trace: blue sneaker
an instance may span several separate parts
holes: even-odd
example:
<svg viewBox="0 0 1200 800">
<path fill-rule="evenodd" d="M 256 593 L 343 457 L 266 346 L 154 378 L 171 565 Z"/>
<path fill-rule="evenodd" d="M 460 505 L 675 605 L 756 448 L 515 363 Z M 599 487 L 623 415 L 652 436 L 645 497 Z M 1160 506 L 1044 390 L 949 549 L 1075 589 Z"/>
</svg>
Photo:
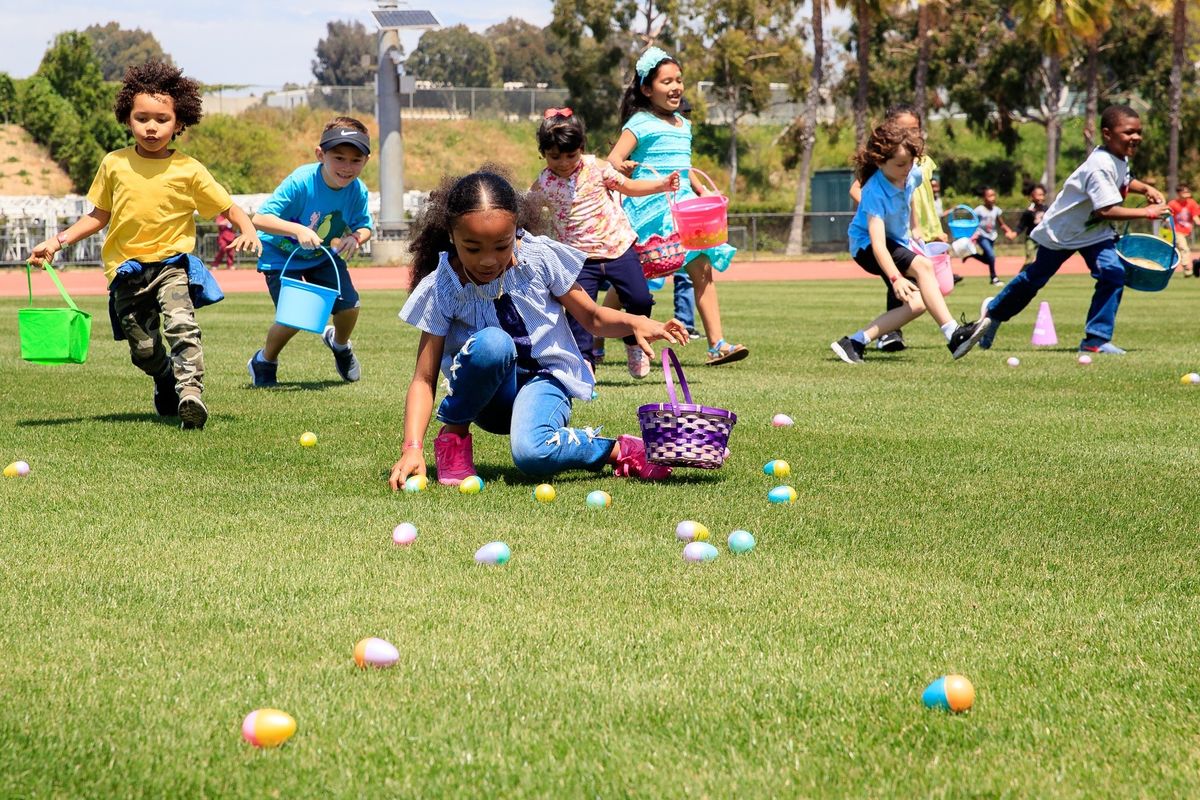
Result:
<svg viewBox="0 0 1200 800">
<path fill-rule="evenodd" d="M 985 350 L 990 349 L 1000 326 L 1001 322 L 994 319 L 990 319 L 990 324 L 978 341 L 978 347 Z M 995 297 L 986 297 L 981 304 L 979 316 L 981 320 L 988 317 L 988 307 Z"/>
<path fill-rule="evenodd" d="M 346 382 L 357 382 L 361 376 L 361 368 L 349 342 L 344 348 L 339 348 L 334 341 L 335 328 L 331 325 L 326 327 L 322 336 L 322 340 L 333 353 L 335 360 L 335 367 L 340 377 Z"/>
<path fill-rule="evenodd" d="M 262 359 L 263 350 L 259 349 L 246 364 L 254 387 L 272 387 L 277 385 L 277 373 L 278 363 L 270 363 Z"/>
</svg>

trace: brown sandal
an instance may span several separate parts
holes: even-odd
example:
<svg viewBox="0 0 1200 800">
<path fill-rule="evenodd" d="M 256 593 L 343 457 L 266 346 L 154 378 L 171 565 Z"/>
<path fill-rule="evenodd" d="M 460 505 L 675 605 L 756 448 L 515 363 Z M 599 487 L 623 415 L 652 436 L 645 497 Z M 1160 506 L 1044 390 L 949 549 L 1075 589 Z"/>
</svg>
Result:
<svg viewBox="0 0 1200 800">
<path fill-rule="evenodd" d="M 730 345 L 722 339 L 708 349 L 708 355 L 705 366 L 712 366 L 739 361 L 750 355 L 748 349 L 743 345 Z"/>
</svg>

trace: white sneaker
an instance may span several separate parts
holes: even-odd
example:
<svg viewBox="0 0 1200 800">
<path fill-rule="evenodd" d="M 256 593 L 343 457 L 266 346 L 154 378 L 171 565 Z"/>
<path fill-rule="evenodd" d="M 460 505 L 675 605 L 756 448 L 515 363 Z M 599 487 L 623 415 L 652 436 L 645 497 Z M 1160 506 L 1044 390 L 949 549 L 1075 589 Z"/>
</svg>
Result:
<svg viewBox="0 0 1200 800">
<path fill-rule="evenodd" d="M 648 358 L 638 345 L 626 345 L 627 357 L 627 366 L 630 375 L 635 378 L 642 379 L 648 376 L 650 372 L 650 366 Z"/>
</svg>

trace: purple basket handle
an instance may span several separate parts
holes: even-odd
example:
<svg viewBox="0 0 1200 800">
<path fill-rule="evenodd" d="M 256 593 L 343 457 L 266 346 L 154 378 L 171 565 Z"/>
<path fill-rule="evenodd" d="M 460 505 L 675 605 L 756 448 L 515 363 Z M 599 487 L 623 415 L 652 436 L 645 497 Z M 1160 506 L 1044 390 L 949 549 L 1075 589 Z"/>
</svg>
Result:
<svg viewBox="0 0 1200 800">
<path fill-rule="evenodd" d="M 672 364 L 682 390 L 686 404 L 693 404 L 692 397 L 680 363 L 676 355 L 670 347 L 664 347 L 661 353 L 661 360 L 669 398 L 674 411 L 678 413 L 679 404 L 676 393 L 675 385 L 668 362 Z"/>
</svg>

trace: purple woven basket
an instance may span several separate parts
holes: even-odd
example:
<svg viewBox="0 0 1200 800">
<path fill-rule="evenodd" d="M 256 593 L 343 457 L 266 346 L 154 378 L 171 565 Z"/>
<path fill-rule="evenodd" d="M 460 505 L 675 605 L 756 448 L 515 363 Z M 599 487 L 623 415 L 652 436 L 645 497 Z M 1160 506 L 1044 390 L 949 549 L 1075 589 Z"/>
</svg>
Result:
<svg viewBox="0 0 1200 800">
<path fill-rule="evenodd" d="M 721 467 L 727 455 L 727 444 L 737 417 L 732 411 L 693 404 L 691 395 L 678 358 L 670 348 L 663 348 L 661 357 L 670 403 L 649 404 L 639 407 L 638 415 L 648 459 L 653 463 L 667 466 L 715 469 Z M 682 390 L 685 402 L 679 404 L 671 371 L 672 364 Z"/>
</svg>

